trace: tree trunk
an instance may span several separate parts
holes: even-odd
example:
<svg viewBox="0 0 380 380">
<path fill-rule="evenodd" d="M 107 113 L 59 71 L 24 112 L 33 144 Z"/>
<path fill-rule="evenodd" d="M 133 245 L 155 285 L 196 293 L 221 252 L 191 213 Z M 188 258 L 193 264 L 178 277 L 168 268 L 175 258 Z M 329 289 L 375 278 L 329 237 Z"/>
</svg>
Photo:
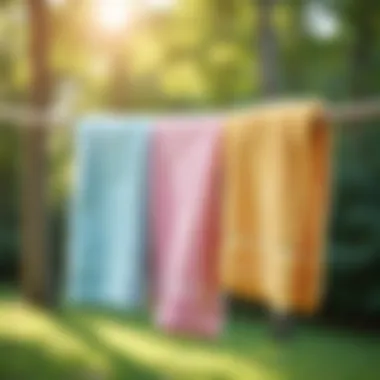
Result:
<svg viewBox="0 0 380 380">
<path fill-rule="evenodd" d="M 276 29 L 273 23 L 273 16 L 274 10 L 277 4 L 277 0 L 258 0 L 258 25 L 259 61 L 261 85 L 261 94 L 265 97 L 272 97 L 278 94 L 280 90 L 280 78 L 279 47 L 276 34 Z M 290 316 L 286 310 L 270 310 L 270 322 L 273 335 L 275 339 L 282 340 L 289 337 L 293 331 Z"/>
<path fill-rule="evenodd" d="M 46 145 L 47 135 L 45 122 L 39 121 L 26 127 L 22 130 L 21 143 L 22 152 L 21 205 L 22 240 L 21 245 L 21 276 L 23 294 L 26 300 L 32 303 L 40 305 L 48 305 L 48 270 L 49 266 L 47 244 L 47 177 L 46 173 L 47 165 L 47 158 Z M 44 0 L 28 0 L 28 7 L 30 19 L 30 56 L 31 78 L 31 105 L 42 112 L 48 106 L 49 92 L 48 45 L 48 12 L 47 5 Z"/>
<path fill-rule="evenodd" d="M 351 60 L 352 64 L 351 79 L 351 95 L 358 98 L 368 96 L 374 93 L 373 77 L 375 76 L 374 69 L 372 64 L 373 56 L 373 52 L 376 51 L 377 23 L 377 18 L 379 14 L 378 6 L 373 8 L 372 3 L 367 0 L 362 2 L 355 2 L 349 5 L 347 12 L 350 24 L 355 34 L 355 38 L 352 50 L 352 55 Z"/>
<path fill-rule="evenodd" d="M 279 48 L 275 28 L 273 24 L 273 12 L 277 4 L 277 0 L 257 0 L 258 8 L 258 34 L 260 78 L 261 84 L 261 94 L 264 96 L 272 96 L 277 94 L 280 89 L 280 76 L 279 53 Z"/>
</svg>

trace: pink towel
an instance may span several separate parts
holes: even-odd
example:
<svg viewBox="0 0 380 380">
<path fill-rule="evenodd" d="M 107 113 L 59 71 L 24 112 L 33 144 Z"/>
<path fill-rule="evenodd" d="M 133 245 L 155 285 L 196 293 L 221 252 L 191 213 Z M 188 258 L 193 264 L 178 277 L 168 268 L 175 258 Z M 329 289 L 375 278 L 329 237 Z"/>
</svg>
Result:
<svg viewBox="0 0 380 380">
<path fill-rule="evenodd" d="M 219 292 L 218 269 L 219 198 L 220 178 L 221 123 L 217 120 L 204 118 L 181 119 L 162 121 L 155 130 L 153 139 L 152 156 L 151 210 L 154 258 L 155 314 L 156 323 L 164 330 L 189 335 L 213 337 L 220 332 L 222 320 L 222 306 Z"/>
</svg>

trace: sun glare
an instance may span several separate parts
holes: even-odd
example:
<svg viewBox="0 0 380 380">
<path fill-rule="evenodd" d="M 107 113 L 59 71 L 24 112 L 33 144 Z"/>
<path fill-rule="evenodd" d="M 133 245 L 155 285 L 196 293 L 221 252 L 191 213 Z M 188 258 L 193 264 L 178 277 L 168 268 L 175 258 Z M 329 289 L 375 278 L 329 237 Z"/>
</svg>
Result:
<svg viewBox="0 0 380 380">
<path fill-rule="evenodd" d="M 95 17 L 100 26 L 104 29 L 110 31 L 116 31 L 128 25 L 133 13 L 133 9 L 131 5 L 131 0 L 98 0 L 94 2 L 94 7 Z"/>
<path fill-rule="evenodd" d="M 117 31 L 127 26 L 138 13 L 156 11 L 165 11 L 171 8 L 174 4 L 176 0 L 94 0 L 93 7 L 95 14 L 95 19 L 102 29 L 110 31 Z"/>
</svg>

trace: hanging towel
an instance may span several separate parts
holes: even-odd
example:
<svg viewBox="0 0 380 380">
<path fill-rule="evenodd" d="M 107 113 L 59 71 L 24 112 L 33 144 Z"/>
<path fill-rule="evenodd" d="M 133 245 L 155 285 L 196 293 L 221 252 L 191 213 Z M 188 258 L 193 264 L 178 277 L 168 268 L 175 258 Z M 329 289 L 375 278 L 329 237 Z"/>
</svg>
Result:
<svg viewBox="0 0 380 380">
<path fill-rule="evenodd" d="M 75 163 L 76 175 L 71 207 L 68 276 L 68 301 L 122 308 L 132 308 L 142 305 L 145 295 L 145 258 L 146 224 L 145 215 L 147 199 L 146 183 L 147 171 L 147 160 L 149 137 L 149 121 L 136 118 L 122 118 L 99 116 L 84 119 L 79 125 L 75 133 L 76 159 Z"/>
<path fill-rule="evenodd" d="M 217 335 L 220 330 L 222 321 L 222 308 L 218 283 L 218 253 L 220 169 L 221 121 L 207 118 L 178 118 L 160 122 L 153 137 L 151 199 L 151 211 L 154 254 L 155 282 L 155 317 L 157 325 L 167 331 L 188 335 L 211 337 Z"/>
<path fill-rule="evenodd" d="M 226 163 L 224 205 L 224 222 L 221 276 L 223 289 L 242 298 L 260 301 L 279 313 L 295 312 L 310 313 L 315 311 L 320 301 L 323 278 L 324 249 L 328 204 L 329 182 L 329 129 L 321 106 L 316 101 L 268 106 L 241 116 L 232 117 L 226 129 L 225 155 Z"/>
</svg>

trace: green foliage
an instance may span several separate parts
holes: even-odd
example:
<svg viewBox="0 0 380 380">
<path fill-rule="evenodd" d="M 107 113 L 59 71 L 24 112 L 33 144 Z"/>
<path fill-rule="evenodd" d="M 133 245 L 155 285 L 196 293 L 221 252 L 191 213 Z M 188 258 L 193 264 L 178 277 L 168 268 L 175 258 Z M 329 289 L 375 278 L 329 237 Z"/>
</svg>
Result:
<svg viewBox="0 0 380 380">
<path fill-rule="evenodd" d="M 330 314 L 337 315 L 347 320 L 348 315 L 352 319 L 375 321 L 380 316 L 379 301 L 380 245 L 380 180 L 380 159 L 377 145 L 380 140 L 379 124 L 369 125 L 364 124 L 347 130 L 340 137 L 340 145 L 337 150 L 339 164 L 336 173 L 336 187 L 331 226 L 331 245 L 329 255 L 329 287 L 327 309 Z"/>
<path fill-rule="evenodd" d="M 18 227 L 19 223 L 18 210 L 18 161 L 18 144 L 17 133 L 14 127 L 10 125 L 0 124 L 0 220 L 0 277 L 4 279 L 12 279 L 16 276 L 17 270 L 17 258 L 19 250 L 19 238 Z"/>
</svg>

